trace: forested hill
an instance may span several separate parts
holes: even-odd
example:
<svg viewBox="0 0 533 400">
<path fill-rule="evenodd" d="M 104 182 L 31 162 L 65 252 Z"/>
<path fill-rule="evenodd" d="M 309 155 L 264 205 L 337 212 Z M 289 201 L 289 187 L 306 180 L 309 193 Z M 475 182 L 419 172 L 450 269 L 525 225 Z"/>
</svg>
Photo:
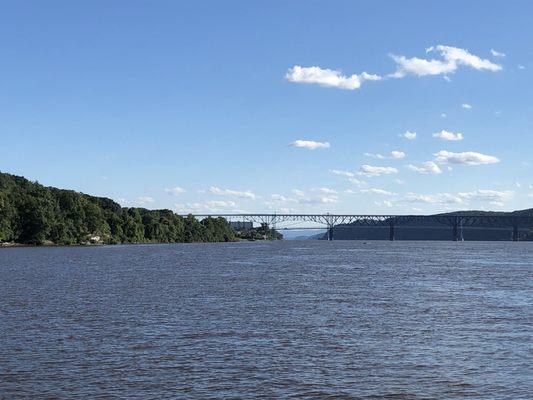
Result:
<svg viewBox="0 0 533 400">
<path fill-rule="evenodd" d="M 221 218 L 209 218 L 199 222 L 194 216 L 182 217 L 169 210 L 149 210 L 142 208 L 124 208 L 111 199 L 91 196 L 73 191 L 47 187 L 18 176 L 0 173 L 0 243 L 41 244 L 53 244 L 64 245 L 85 244 L 93 242 L 110 244 L 129 243 L 212 242 L 235 240 L 235 233 L 226 220 Z"/>
</svg>

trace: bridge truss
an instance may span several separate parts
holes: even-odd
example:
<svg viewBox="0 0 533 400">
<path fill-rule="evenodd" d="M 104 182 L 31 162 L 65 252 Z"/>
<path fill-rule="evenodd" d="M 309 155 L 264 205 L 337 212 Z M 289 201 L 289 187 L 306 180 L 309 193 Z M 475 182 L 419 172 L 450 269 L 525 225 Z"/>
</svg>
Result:
<svg viewBox="0 0 533 400">
<path fill-rule="evenodd" d="M 433 226 L 438 225 L 451 227 L 451 240 L 458 241 L 461 237 L 461 231 L 463 227 L 477 227 L 506 228 L 512 229 L 513 233 L 512 237 L 513 241 L 519 241 L 519 227 L 533 228 L 533 216 L 503 215 L 486 213 L 488 214 L 462 214 L 415 215 L 368 215 L 346 214 L 192 214 L 199 219 L 210 217 L 221 217 L 231 221 L 251 222 L 258 224 L 265 224 L 270 228 L 276 230 L 278 225 L 290 222 L 304 222 L 313 223 L 320 227 L 327 229 L 327 240 L 334 240 L 334 227 L 338 225 L 377 227 L 389 227 L 389 240 L 393 241 L 395 237 L 395 227 L 400 226 L 408 226 L 413 223 L 419 226 Z"/>
</svg>

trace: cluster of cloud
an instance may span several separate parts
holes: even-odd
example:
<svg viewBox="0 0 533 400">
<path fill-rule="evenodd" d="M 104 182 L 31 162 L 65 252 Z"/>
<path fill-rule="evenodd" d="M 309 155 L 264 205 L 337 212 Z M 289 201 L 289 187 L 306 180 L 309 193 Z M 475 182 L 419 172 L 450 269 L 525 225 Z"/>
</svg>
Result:
<svg viewBox="0 0 533 400">
<path fill-rule="evenodd" d="M 437 53 L 441 56 L 437 59 L 433 58 L 429 59 L 413 57 L 411 58 L 401 55 L 389 54 L 396 64 L 396 72 L 383 76 L 363 72 L 359 74 L 345 75 L 340 71 L 316 66 L 306 67 L 295 65 L 286 72 L 285 79 L 291 82 L 306 84 L 315 84 L 325 87 L 330 87 L 348 90 L 355 90 L 360 88 L 364 81 L 377 81 L 389 78 L 402 78 L 409 75 L 419 76 L 436 75 L 443 75 L 449 80 L 448 75 L 456 72 L 458 68 L 462 66 L 481 71 L 488 71 L 495 72 L 502 69 L 501 65 L 475 55 L 464 49 L 452 46 L 438 45 L 426 49 L 426 54 Z M 504 54 L 491 49 L 491 54 L 495 57 L 503 58 Z"/>
<path fill-rule="evenodd" d="M 513 199 L 515 192 L 511 191 L 501 191 L 482 189 L 468 192 L 450 193 L 422 194 L 413 192 L 409 192 L 404 196 L 384 201 L 380 201 L 380 205 L 389 207 L 400 204 L 417 204 L 437 205 L 444 206 L 448 205 L 455 206 L 467 206 L 472 202 L 487 202 L 492 205 L 502 206 L 507 202 Z M 382 189 L 364 189 L 359 193 L 381 196 L 393 197 L 398 194 Z"/>
<path fill-rule="evenodd" d="M 289 145 L 293 147 L 309 149 L 309 150 L 313 150 L 321 148 L 327 148 L 331 147 L 329 142 L 323 142 L 308 140 L 298 140 L 291 142 Z"/>
<path fill-rule="evenodd" d="M 481 165 L 495 164 L 501 162 L 498 158 L 493 156 L 471 151 L 465 152 L 453 152 L 442 150 L 434 154 L 434 161 L 427 161 L 418 166 L 411 164 L 407 165 L 407 168 L 412 171 L 422 174 L 440 174 L 443 172 L 441 166 L 446 164 L 450 170 L 452 168 L 448 165 L 476 166 Z M 456 138 L 454 139 L 444 139 L 447 140 L 461 140 Z"/>
<path fill-rule="evenodd" d="M 445 205 L 449 204 L 456 205 L 466 205 L 473 201 L 487 202 L 491 204 L 491 205 L 502 206 L 507 202 L 513 199 L 515 192 L 511 191 L 481 190 L 477 190 L 469 192 L 461 192 L 456 194 L 442 193 L 427 195 L 412 193 L 408 193 L 403 199 L 403 201 L 413 203 L 422 203 L 438 205 Z"/>
</svg>

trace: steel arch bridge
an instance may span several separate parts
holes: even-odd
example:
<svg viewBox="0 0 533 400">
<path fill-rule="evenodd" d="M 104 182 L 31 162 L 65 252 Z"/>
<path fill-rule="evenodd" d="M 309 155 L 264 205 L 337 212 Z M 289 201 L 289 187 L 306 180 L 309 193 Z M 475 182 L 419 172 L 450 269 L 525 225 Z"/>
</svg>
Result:
<svg viewBox="0 0 533 400">
<path fill-rule="evenodd" d="M 508 228 L 513 230 L 513 241 L 519 241 L 519 227 L 533 228 L 533 216 L 526 216 L 485 213 L 464 213 L 425 215 L 389 215 L 339 214 L 265 214 L 255 213 L 230 214 L 191 214 L 195 217 L 201 219 L 210 217 L 214 218 L 221 217 L 231 221 L 239 221 L 265 224 L 270 228 L 276 230 L 277 225 L 289 222 L 308 222 L 316 224 L 323 228 L 327 229 L 327 240 L 334 240 L 334 226 L 348 224 L 355 226 L 389 227 L 389 240 L 393 241 L 395 237 L 395 227 L 422 223 L 448 226 L 451 230 L 451 239 L 455 241 L 460 240 L 460 230 L 464 227 L 477 227 Z"/>
</svg>

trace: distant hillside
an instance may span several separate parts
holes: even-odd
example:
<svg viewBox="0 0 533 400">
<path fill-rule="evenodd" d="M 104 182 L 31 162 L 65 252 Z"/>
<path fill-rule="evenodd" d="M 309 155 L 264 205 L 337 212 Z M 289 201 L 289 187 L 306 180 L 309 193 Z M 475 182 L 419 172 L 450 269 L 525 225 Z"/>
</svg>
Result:
<svg viewBox="0 0 533 400">
<path fill-rule="evenodd" d="M 437 224 L 431 221 L 413 221 L 408 224 L 395 226 L 395 236 L 396 240 L 451 240 L 451 227 Z M 386 226 L 356 226 L 348 224 L 335 226 L 334 231 L 334 239 L 341 240 L 388 240 L 389 236 L 389 228 Z M 493 226 L 473 227 L 464 227 L 462 231 L 463 238 L 468 241 L 503 241 L 512 239 L 512 227 Z M 520 216 L 533 216 L 533 209 L 510 212 L 463 211 L 439 214 L 435 214 L 440 216 L 467 215 L 478 215 L 482 214 L 486 215 L 505 216 L 509 215 Z M 523 226 L 519 232 L 520 240 L 526 241 L 533 240 L 533 229 Z M 326 238 L 324 234 L 317 239 Z"/>
<path fill-rule="evenodd" d="M 191 242 L 214 242 L 235 240 L 235 233 L 224 218 L 209 218 L 199 221 L 192 216 L 184 217 L 175 214 L 169 210 L 149 210 L 142 208 L 123 208 L 111 199 L 91 196 L 73 191 L 44 186 L 21 177 L 0 172 L 0 243 L 7 242 L 26 244 L 50 244 L 69 245 L 93 243 L 148 243 Z"/>
</svg>

